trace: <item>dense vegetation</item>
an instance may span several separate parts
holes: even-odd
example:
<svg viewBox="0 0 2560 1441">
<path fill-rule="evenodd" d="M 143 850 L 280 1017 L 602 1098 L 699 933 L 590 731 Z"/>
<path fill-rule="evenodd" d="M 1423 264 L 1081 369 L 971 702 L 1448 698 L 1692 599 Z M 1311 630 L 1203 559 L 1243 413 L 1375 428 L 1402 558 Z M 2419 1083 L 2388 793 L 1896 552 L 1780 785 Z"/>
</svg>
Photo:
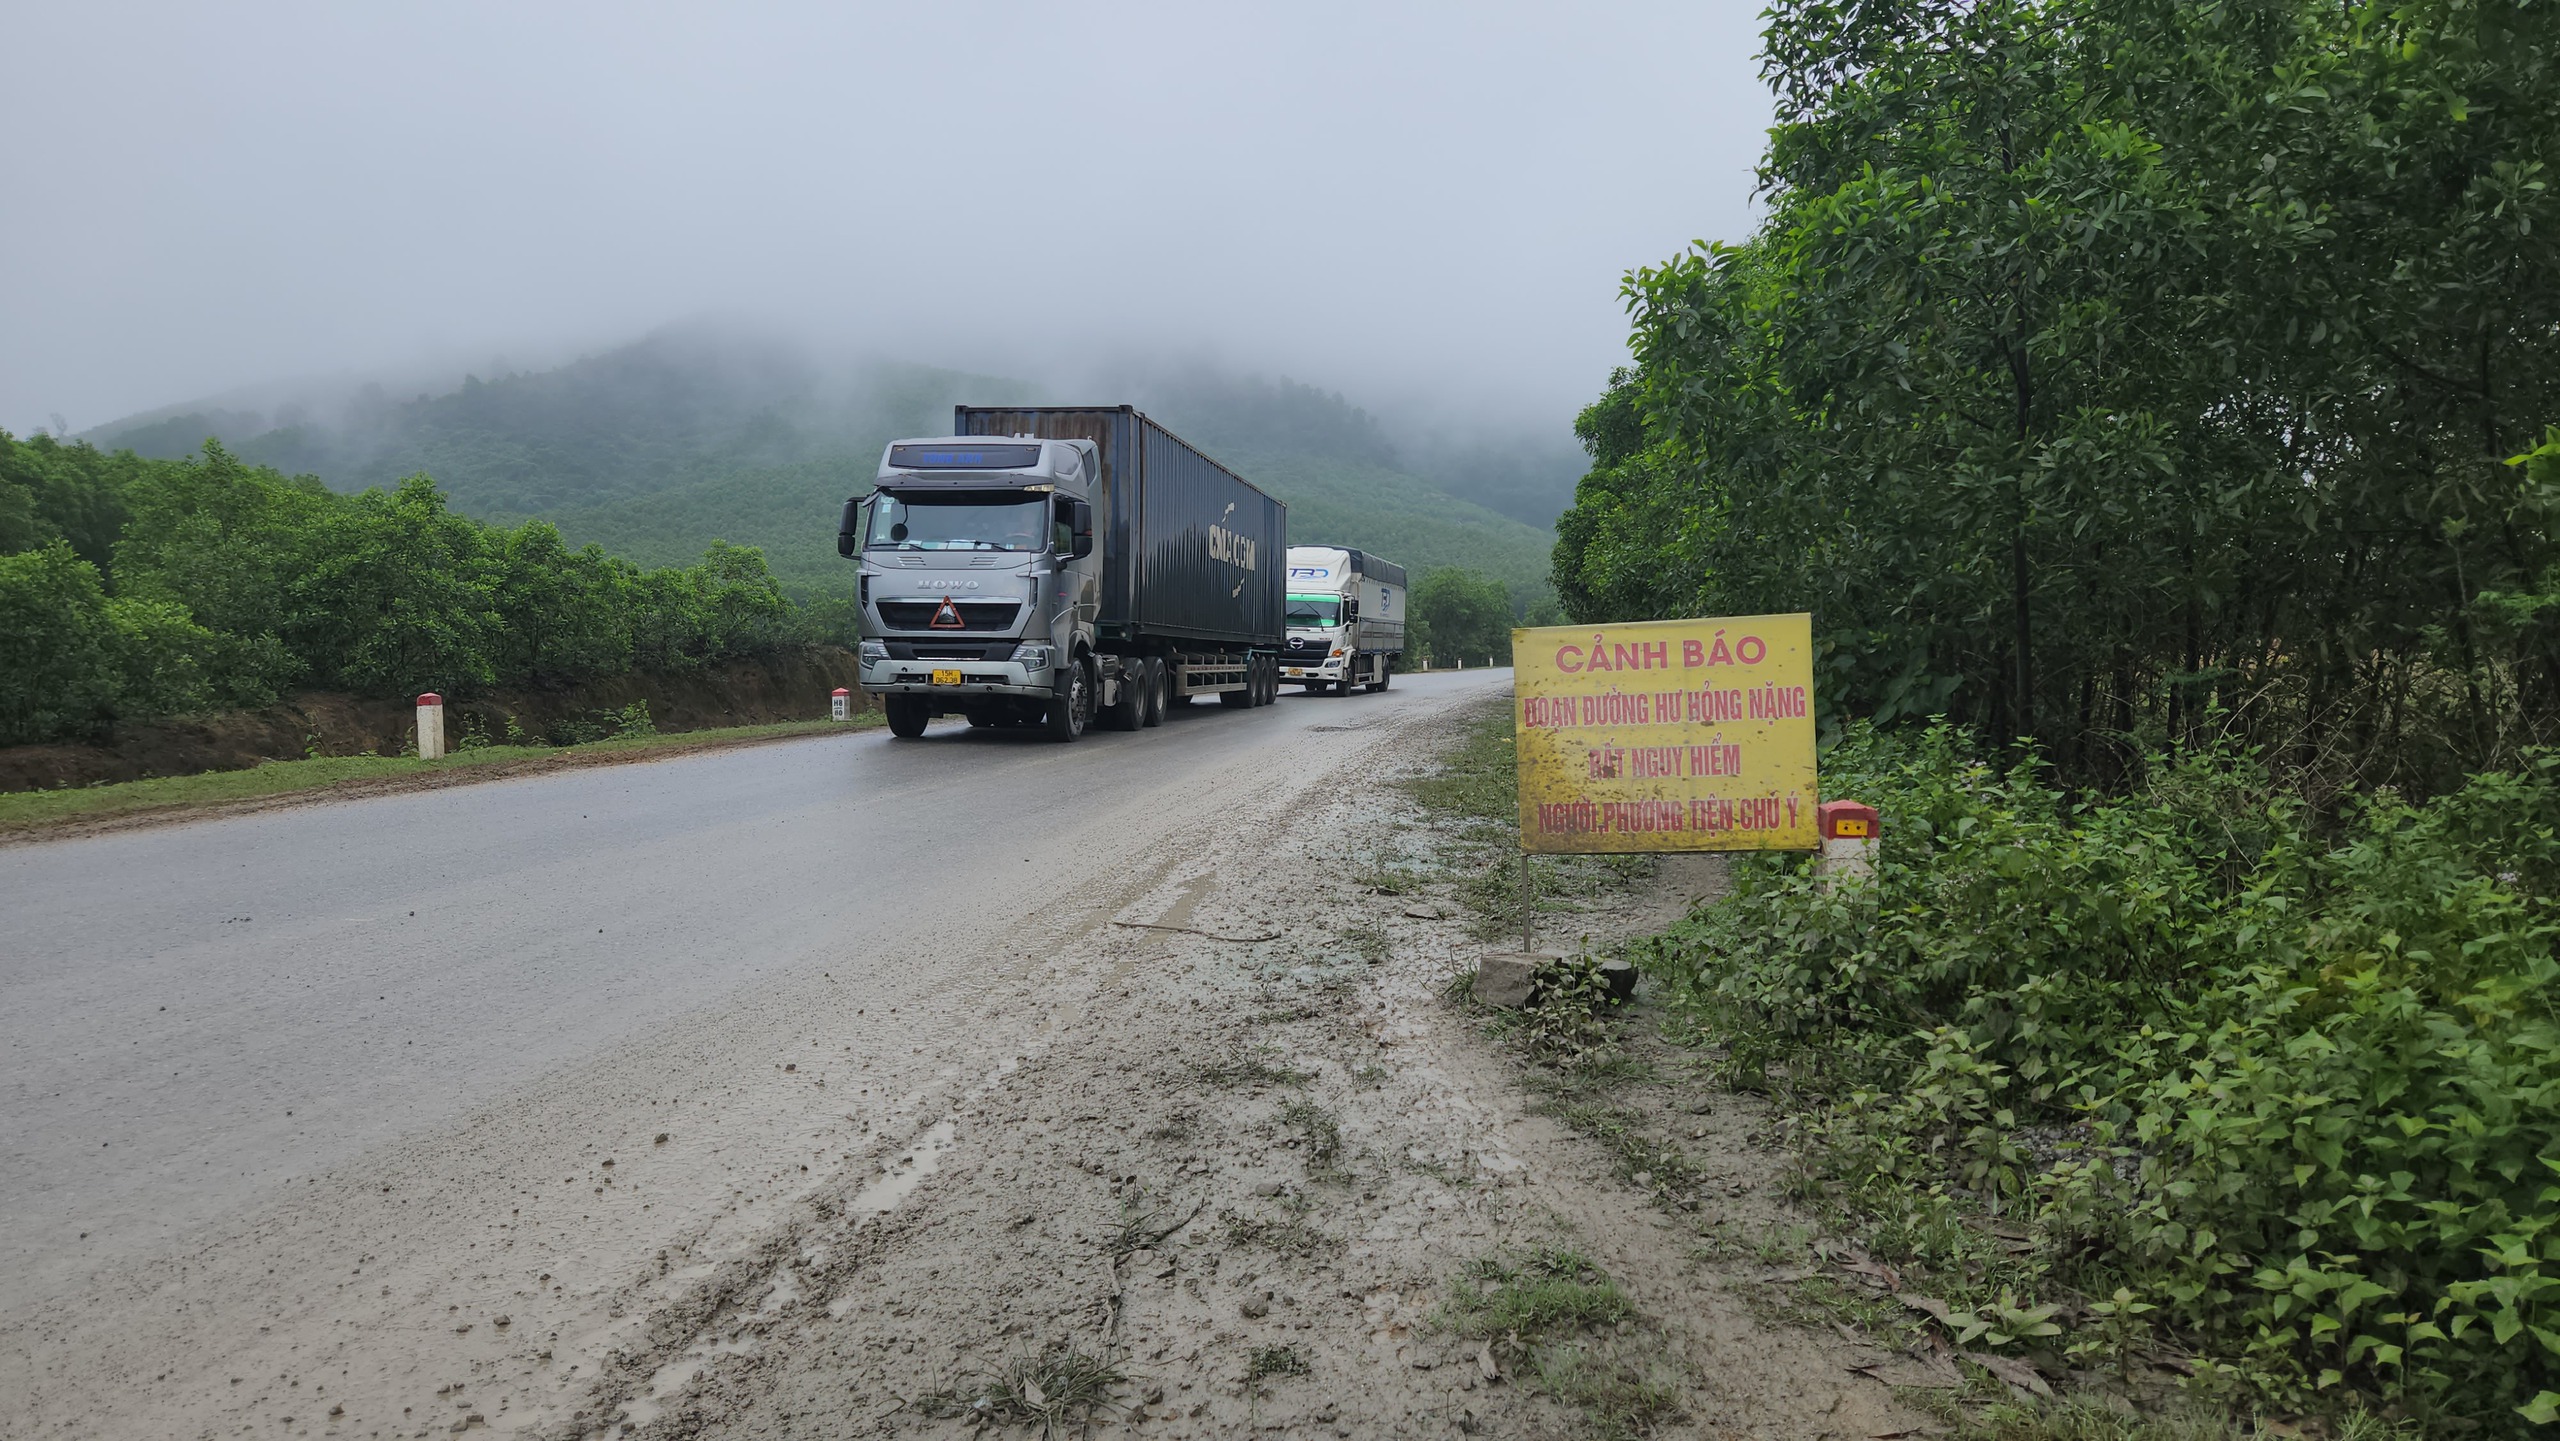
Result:
<svg viewBox="0 0 2560 1441">
<path fill-rule="evenodd" d="M 1879 805 L 1889 836 L 1876 885 L 1826 896 L 1800 864 L 1742 861 L 1736 893 L 1651 944 L 1647 964 L 1726 1049 L 1729 1080 L 1776 1093 L 1805 1121 L 1812 1191 L 1918 1291 L 1947 1301 L 1972 1344 L 2046 1352 L 2108 1370 L 2165 1349 L 2194 1348 L 2208 1389 L 2289 1408 L 2353 1403 L 2512 1429 L 2520 1412 L 2548 1419 L 2560 1393 L 2560 1027 L 2560 757 L 2485 777 L 2423 807 L 2386 795 L 2355 802 L 2342 829 L 2324 829 L 2259 766 L 2223 753 L 2159 765 L 2138 793 L 2075 805 L 2031 762 L 1997 770 L 1944 726 L 1896 735 L 1858 729 L 1825 755 L 1825 788 Z M 2009 1217 L 2006 1235 L 1977 1224 L 1985 1213 Z"/>
<path fill-rule="evenodd" d="M 1510 661 L 1512 629 L 1516 622 L 1512 598 L 1504 586 L 1489 576 L 1456 567 L 1442 567 L 1417 578 L 1410 588 L 1406 653 L 1409 666 L 1427 660 L 1436 666 L 1477 665 Z M 1543 623 L 1552 617 L 1533 615 L 1527 623 Z"/>
<path fill-rule="evenodd" d="M 2294 0 L 1785 0 L 1769 12 L 1764 65 L 1778 96 L 1759 232 L 1631 275 L 1636 357 L 1577 427 L 1595 462 L 1559 527 L 1555 581 L 1576 620 L 1811 610 L 1818 639 L 1827 790 L 1881 806 L 1887 859 L 1876 884 L 1826 896 L 1796 860 L 1742 862 L 1736 892 L 1653 945 L 1652 963 L 1740 1085 L 1771 1088 L 1799 1125 L 1809 1192 L 1945 1310 L 1951 1339 L 2093 1366 L 2188 1354 L 2203 1388 L 2262 1409 L 2401 1416 L 2437 1435 L 2560 1420 L 2560 970 L 2555 963 L 2560 717 L 2560 247 L 2560 8 L 2515 0 L 2343 5 Z"/>
<path fill-rule="evenodd" d="M 2288 0 L 1938 0 L 1892 5 L 1794 0 L 1771 9 L 1765 59 L 1778 114 L 1761 172 L 1768 217 L 1747 245 L 1702 247 L 1630 277 L 1637 361 L 1580 426 L 1596 463 L 1559 530 L 1555 580 L 1576 619 L 1811 609 L 1819 619 L 1826 699 L 1835 714 L 1953 715 L 1999 737 L 2035 736 L 2072 776 L 2120 780 L 2148 747 L 2236 724 L 2293 766 L 2434 789 L 2560 736 L 2560 629 L 2551 476 L 2507 463 L 2560 417 L 2560 209 L 2549 168 L 2560 139 L 2560 10 L 2522 0 L 2431 0 L 2385 7 Z"/>
<path fill-rule="evenodd" d="M 155 460 L 0 432 L 0 745 L 94 734 L 114 719 L 263 704 L 297 684 L 392 695 L 583 679 L 639 668 L 678 669 L 779 646 L 805 627 L 754 550 L 716 543 L 697 565 L 644 570 L 591 546 L 574 550 L 544 521 L 499 528 L 454 513 L 426 476 L 351 495 L 240 461 L 212 442 L 192 461 Z"/>
</svg>

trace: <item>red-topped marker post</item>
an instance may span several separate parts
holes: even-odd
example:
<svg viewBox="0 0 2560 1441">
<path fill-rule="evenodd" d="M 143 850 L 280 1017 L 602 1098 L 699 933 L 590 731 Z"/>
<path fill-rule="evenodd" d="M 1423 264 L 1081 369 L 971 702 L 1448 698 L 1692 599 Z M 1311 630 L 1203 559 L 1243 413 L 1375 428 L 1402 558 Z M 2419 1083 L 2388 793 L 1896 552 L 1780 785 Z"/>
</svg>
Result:
<svg viewBox="0 0 2560 1441">
<path fill-rule="evenodd" d="M 1815 864 L 1816 876 L 1827 891 L 1846 881 L 1872 882 L 1880 841 L 1880 816 L 1874 808 L 1852 800 L 1834 800 L 1821 803 L 1817 809 L 1817 826 L 1821 845 Z"/>
<path fill-rule="evenodd" d="M 418 753 L 421 758 L 430 760 L 445 756 L 444 714 L 442 697 L 436 693 L 430 692 L 419 695 L 417 703 L 417 731 Z"/>
<path fill-rule="evenodd" d="M 850 721 L 852 712 L 851 692 L 848 688 L 839 687 L 832 692 L 831 703 L 831 719 L 838 722 Z"/>
</svg>

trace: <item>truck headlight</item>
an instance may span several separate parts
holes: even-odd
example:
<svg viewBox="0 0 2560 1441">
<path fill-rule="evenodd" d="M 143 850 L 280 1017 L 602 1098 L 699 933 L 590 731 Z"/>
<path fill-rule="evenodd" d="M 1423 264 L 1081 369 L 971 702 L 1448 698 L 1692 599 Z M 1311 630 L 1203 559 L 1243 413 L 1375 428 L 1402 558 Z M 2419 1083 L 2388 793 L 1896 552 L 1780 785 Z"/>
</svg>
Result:
<svg viewBox="0 0 2560 1441">
<path fill-rule="evenodd" d="M 1053 643 L 1041 641 L 1026 641 L 1018 644 L 1013 653 L 1012 659 L 1027 670 L 1034 671 L 1047 669 L 1052 661 Z"/>
<path fill-rule="evenodd" d="M 879 640 L 867 639 L 860 641 L 858 652 L 860 661 L 865 664 L 885 662 L 890 658 L 885 643 Z"/>
</svg>

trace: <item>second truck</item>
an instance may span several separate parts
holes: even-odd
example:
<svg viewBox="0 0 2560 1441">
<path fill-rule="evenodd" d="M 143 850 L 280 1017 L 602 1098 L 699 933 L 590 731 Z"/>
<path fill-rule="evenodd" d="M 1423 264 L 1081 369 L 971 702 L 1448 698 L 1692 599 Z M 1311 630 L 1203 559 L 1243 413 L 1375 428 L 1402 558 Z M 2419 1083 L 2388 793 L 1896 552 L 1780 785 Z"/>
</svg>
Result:
<svg viewBox="0 0 2560 1441">
<path fill-rule="evenodd" d="M 1356 685 L 1383 692 L 1402 663 L 1405 638 L 1406 574 L 1402 567 L 1355 549 L 1300 546 L 1288 550 L 1286 598 L 1288 637 L 1281 659 L 1283 681 L 1303 684 L 1311 694 L 1346 694 Z"/>
<path fill-rule="evenodd" d="M 912 739 L 937 716 L 960 714 L 974 727 L 1039 727 L 1055 740 L 1073 741 L 1092 724 L 1132 730 L 1159 724 L 1171 708 L 1207 694 L 1232 707 L 1267 705 L 1278 697 L 1284 629 L 1285 507 L 1131 407 L 984 407 L 958 406 L 952 436 L 896 441 L 885 449 L 873 493 L 845 503 L 838 552 L 859 562 L 861 688 L 879 698 L 892 732 Z"/>
</svg>

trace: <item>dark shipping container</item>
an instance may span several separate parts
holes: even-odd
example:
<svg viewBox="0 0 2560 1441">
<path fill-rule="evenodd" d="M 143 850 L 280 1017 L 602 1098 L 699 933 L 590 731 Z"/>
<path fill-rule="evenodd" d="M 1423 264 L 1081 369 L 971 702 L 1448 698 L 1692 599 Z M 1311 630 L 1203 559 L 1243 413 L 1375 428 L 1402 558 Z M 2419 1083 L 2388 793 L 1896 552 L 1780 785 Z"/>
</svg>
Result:
<svg viewBox="0 0 2560 1441">
<path fill-rule="evenodd" d="M 975 407 L 955 406 L 955 435 L 1092 440 L 1101 460 L 1094 523 L 1105 553 L 1099 637 L 1138 650 L 1159 641 L 1277 649 L 1284 641 L 1286 507 L 1131 407 Z"/>
</svg>

